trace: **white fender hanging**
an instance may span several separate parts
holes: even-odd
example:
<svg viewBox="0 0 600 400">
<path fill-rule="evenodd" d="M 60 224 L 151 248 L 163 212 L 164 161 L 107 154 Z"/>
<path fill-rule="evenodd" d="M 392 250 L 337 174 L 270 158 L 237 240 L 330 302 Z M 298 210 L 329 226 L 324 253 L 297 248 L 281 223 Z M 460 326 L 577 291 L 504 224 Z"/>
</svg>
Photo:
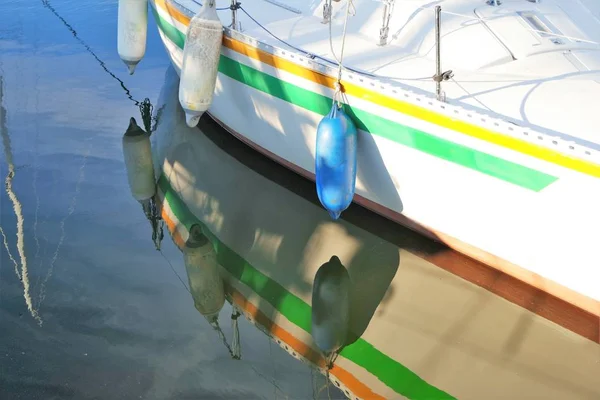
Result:
<svg viewBox="0 0 600 400">
<path fill-rule="evenodd" d="M 312 297 L 311 334 L 316 344 L 328 359 L 328 366 L 334 356 L 344 345 L 348 335 L 350 312 L 350 296 L 351 284 L 349 274 L 337 256 L 332 256 L 330 260 L 321 266 L 317 272 L 314 279 Z"/>
<path fill-rule="evenodd" d="M 127 66 L 130 74 L 133 74 L 136 66 L 145 55 L 147 35 L 148 17 L 148 0 L 119 0 L 118 7 L 118 52 L 121 59 Z"/>
<path fill-rule="evenodd" d="M 184 49 L 183 62 L 180 76 L 179 101 L 186 114 L 186 124 L 191 127 L 196 126 L 201 116 L 211 106 L 216 83 L 223 31 L 222 25 L 216 11 L 215 0 L 206 0 L 198 13 L 192 18 L 188 27 Z"/>
<path fill-rule="evenodd" d="M 233 358 L 239 360 L 241 356 L 241 347 L 237 320 L 240 314 L 232 303 L 232 319 L 233 341 L 230 347 L 218 322 L 219 314 L 225 303 L 225 293 L 224 282 L 219 273 L 219 266 L 217 260 L 217 256 L 212 244 L 203 233 L 200 225 L 194 224 L 190 229 L 188 239 L 183 250 L 185 267 L 187 272 L 189 284 L 195 307 L 207 320 L 216 331 Z"/>
<path fill-rule="evenodd" d="M 203 233 L 199 225 L 193 225 L 190 230 L 189 237 L 184 248 L 184 261 L 188 277 L 190 289 L 194 302 L 196 308 L 211 324 L 218 321 L 218 316 L 224 304 L 225 300 L 224 283 L 219 274 L 219 268 L 216 257 L 216 253 L 212 244 Z"/>
<path fill-rule="evenodd" d="M 135 119 L 131 117 L 129 126 L 122 139 L 123 154 L 126 168 L 128 181 L 132 195 L 135 199 L 144 205 L 148 203 L 156 193 L 156 186 L 149 134 L 138 126 Z"/>
</svg>

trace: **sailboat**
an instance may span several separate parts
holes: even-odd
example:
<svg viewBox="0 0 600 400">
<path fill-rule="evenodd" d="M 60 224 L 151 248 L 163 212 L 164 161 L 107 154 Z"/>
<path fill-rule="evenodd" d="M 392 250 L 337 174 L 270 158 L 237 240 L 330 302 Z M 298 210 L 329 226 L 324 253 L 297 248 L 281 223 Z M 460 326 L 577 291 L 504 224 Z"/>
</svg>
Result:
<svg viewBox="0 0 600 400">
<path fill-rule="evenodd" d="M 180 100 L 190 126 L 205 112 L 235 137 L 293 171 L 317 182 L 319 198 L 325 207 L 319 173 L 320 154 L 329 152 L 325 166 L 342 166 L 335 177 L 341 184 L 333 192 L 334 202 L 344 198 L 425 235 L 494 268 L 499 277 L 563 301 L 596 322 L 592 337 L 600 337 L 600 274 L 595 227 L 600 225 L 600 142 L 598 138 L 600 85 L 600 6 L 593 0 L 391 0 L 251 1 L 148 0 L 161 38 L 175 69 L 191 87 L 180 87 Z M 336 121 L 338 127 L 322 133 L 322 123 Z M 343 112 L 344 124 L 332 117 L 335 107 Z M 329 212 L 335 220 L 349 203 Z M 146 16 L 140 11 L 135 27 L 143 26 Z M 187 104 L 181 90 L 197 102 Z M 134 45 L 145 35 L 130 35 Z M 186 70 L 186 59 L 196 70 Z"/>
<path fill-rule="evenodd" d="M 595 227 L 600 225 L 600 140 L 597 133 L 600 126 L 600 4 L 591 0 L 395 0 L 286 1 L 262 0 L 248 2 L 210 1 L 224 26 L 213 98 L 207 113 L 230 133 L 280 164 L 314 181 L 318 125 L 338 98 L 358 130 L 354 202 L 497 269 L 501 273 L 577 306 L 600 320 L 600 274 Z M 149 0 L 161 39 L 176 71 L 181 74 L 188 24 L 204 5 L 195 0 Z"/>
<path fill-rule="evenodd" d="M 533 287 L 498 275 L 496 270 L 417 234 L 361 207 L 351 207 L 342 219 L 333 222 L 314 194 L 313 185 L 256 153 L 241 153 L 235 139 L 226 135 L 212 119 L 202 119 L 198 129 L 188 127 L 177 97 L 178 77 L 173 67 L 168 68 L 157 108 L 161 110 L 152 139 L 154 166 L 158 179 L 156 199 L 172 240 L 184 252 L 194 230 L 201 231 L 214 250 L 227 301 L 240 311 L 243 318 L 298 360 L 329 378 L 331 384 L 351 399 L 416 399 L 597 398 L 600 394 L 600 342 L 597 319 L 574 306 Z M 347 292 L 323 302 L 317 295 L 321 287 L 336 293 L 336 283 Z M 333 350 L 336 354 L 328 364 L 326 352 Z M 190 283 L 203 283 L 189 275 Z M 239 332 L 243 342 L 246 326 Z"/>
</svg>

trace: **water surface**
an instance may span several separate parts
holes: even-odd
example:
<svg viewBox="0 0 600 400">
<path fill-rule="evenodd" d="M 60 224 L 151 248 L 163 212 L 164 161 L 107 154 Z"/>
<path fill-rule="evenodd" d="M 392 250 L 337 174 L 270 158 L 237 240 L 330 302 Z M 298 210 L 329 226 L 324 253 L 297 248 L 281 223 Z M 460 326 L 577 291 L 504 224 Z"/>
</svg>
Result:
<svg viewBox="0 0 600 400">
<path fill-rule="evenodd" d="M 185 281 L 186 277 L 180 252 L 170 240 L 163 240 L 162 255 L 154 249 L 148 222 L 130 195 L 122 159 L 121 138 L 131 116 L 141 116 L 134 100 L 157 99 L 169 61 L 150 18 L 147 52 L 134 76 L 129 76 L 116 51 L 117 0 L 0 1 L 3 23 L 0 27 L 0 76 L 2 84 L 2 152 L 0 170 L 3 179 L 8 176 L 9 190 L 0 192 L 0 223 L 8 246 L 0 251 L 0 399 L 85 399 L 286 398 L 309 398 L 324 385 L 324 379 L 286 354 L 259 331 L 242 321 L 242 361 L 232 360 L 218 337 L 198 312 L 176 273 Z M 225 334 L 230 337 L 229 325 L 224 323 Z"/>
</svg>

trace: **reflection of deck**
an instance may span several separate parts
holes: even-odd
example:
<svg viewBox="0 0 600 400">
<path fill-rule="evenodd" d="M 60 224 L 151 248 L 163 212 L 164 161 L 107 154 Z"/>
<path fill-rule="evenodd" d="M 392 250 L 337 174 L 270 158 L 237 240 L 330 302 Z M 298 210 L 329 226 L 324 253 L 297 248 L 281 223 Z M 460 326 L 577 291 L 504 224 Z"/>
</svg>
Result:
<svg viewBox="0 0 600 400">
<path fill-rule="evenodd" d="M 187 128 L 177 102 L 176 85 L 167 83 L 164 90 L 168 100 L 155 136 L 155 153 L 162 172 L 159 183 L 164 215 L 175 242 L 181 245 L 191 224 L 200 221 L 215 244 L 228 284 L 230 299 L 243 308 L 247 317 L 296 357 L 322 366 L 322 361 L 310 337 L 310 308 L 312 281 L 318 267 L 335 254 L 347 268 L 354 283 L 352 317 L 353 343 L 343 350 L 331 377 L 360 398 L 373 398 L 373 393 L 383 397 L 438 398 L 447 393 L 458 398 L 509 398 L 533 396 L 546 399 L 600 397 L 600 347 L 598 343 L 598 319 L 557 299 L 415 235 L 357 207 L 352 207 L 340 222 L 333 224 L 318 203 L 311 183 L 290 175 L 262 157 L 253 156 L 241 163 L 218 146 L 239 148 L 239 143 L 213 128 L 211 121 L 201 124 L 206 134 Z"/>
</svg>

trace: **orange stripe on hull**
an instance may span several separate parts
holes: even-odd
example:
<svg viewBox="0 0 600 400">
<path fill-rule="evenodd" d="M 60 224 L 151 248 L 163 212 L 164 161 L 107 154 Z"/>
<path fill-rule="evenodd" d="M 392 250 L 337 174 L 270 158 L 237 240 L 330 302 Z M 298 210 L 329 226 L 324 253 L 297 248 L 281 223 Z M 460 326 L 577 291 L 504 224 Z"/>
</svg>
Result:
<svg viewBox="0 0 600 400">
<path fill-rule="evenodd" d="M 295 351 L 319 367 L 324 369 L 326 362 L 322 355 L 306 344 L 293 336 L 292 334 L 272 321 L 253 304 L 248 300 L 239 292 L 232 287 L 228 287 L 233 300 L 236 305 L 251 315 L 256 322 L 263 326 L 274 336 L 280 339 Z M 385 398 L 375 393 L 348 371 L 335 364 L 328 374 L 334 376 L 356 395 L 365 399 L 383 399 Z"/>
<path fill-rule="evenodd" d="M 170 233 L 176 245 L 181 249 L 183 249 L 185 245 L 185 241 L 178 230 L 176 225 L 170 217 L 163 206 L 163 200 L 157 194 L 155 197 L 158 205 L 161 211 L 161 217 L 165 222 Z"/>
<path fill-rule="evenodd" d="M 170 2 L 163 0 L 154 0 L 155 4 L 165 10 L 177 21 L 185 25 L 189 25 L 190 18 L 185 15 L 179 11 L 176 7 L 172 6 Z"/>
</svg>

